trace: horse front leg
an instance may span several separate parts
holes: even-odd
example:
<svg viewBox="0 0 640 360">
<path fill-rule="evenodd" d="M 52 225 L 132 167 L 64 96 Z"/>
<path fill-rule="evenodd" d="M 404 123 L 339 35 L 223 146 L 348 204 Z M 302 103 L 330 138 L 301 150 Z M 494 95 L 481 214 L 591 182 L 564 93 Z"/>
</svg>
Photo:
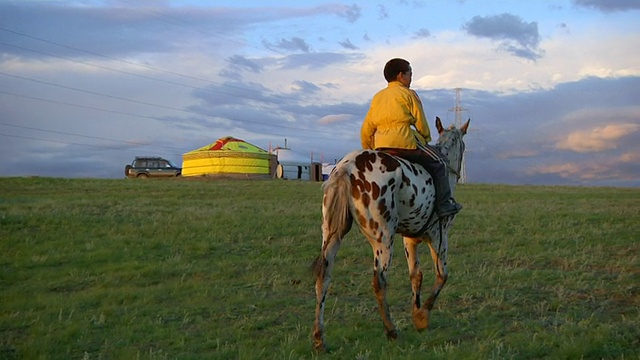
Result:
<svg viewBox="0 0 640 360">
<path fill-rule="evenodd" d="M 446 230 L 438 240 L 429 241 L 428 245 L 430 249 L 431 256 L 433 260 L 435 269 L 436 277 L 435 281 L 430 291 L 430 295 L 424 303 L 423 308 L 426 312 L 427 318 L 427 328 L 429 324 L 430 313 L 440 292 L 444 286 L 448 278 L 447 261 L 447 255 L 448 247 Z M 435 247 L 433 241 L 437 242 Z"/>
<path fill-rule="evenodd" d="M 379 310 L 382 318 L 387 338 L 391 340 L 397 339 L 397 331 L 391 317 L 389 308 L 386 296 L 388 287 L 387 276 L 388 271 L 391 265 L 393 253 L 393 238 L 391 237 L 384 241 L 370 240 L 374 253 L 374 271 L 372 283 L 373 289 L 379 306 Z"/>
<path fill-rule="evenodd" d="M 421 289 L 423 277 L 423 274 L 420 268 L 420 261 L 418 249 L 418 245 L 422 240 L 417 238 L 403 237 L 404 249 L 408 267 L 412 291 L 412 317 L 415 328 L 420 331 L 428 327 L 427 311 L 421 307 Z"/>
</svg>

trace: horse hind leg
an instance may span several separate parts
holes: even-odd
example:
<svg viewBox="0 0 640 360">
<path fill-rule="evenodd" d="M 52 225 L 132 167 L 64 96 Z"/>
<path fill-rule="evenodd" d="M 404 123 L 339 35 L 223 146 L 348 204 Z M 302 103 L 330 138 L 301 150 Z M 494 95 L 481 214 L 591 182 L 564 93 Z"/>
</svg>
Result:
<svg viewBox="0 0 640 360">
<path fill-rule="evenodd" d="M 426 329 L 428 326 L 428 315 L 426 310 L 421 307 L 421 289 L 423 277 L 423 274 L 420 268 L 420 261 L 418 249 L 418 245 L 421 241 L 420 239 L 407 237 L 403 237 L 404 249 L 408 267 L 412 291 L 412 317 L 415 328 L 420 331 Z"/>
<path fill-rule="evenodd" d="M 342 240 L 350 230 L 353 222 L 353 218 L 350 212 L 349 199 L 351 192 L 351 187 L 349 176 L 342 167 L 336 171 L 328 182 L 324 183 L 323 188 L 324 193 L 322 211 L 323 215 L 322 230 L 323 239 L 321 255 L 314 261 L 314 270 L 316 278 L 315 290 L 317 300 L 313 333 L 315 350 L 325 351 L 324 334 L 324 315 L 326 298 L 331 280 L 331 274 L 335 259 Z"/>
<path fill-rule="evenodd" d="M 313 266 L 313 272 L 316 278 L 316 283 L 315 287 L 316 293 L 316 307 L 315 320 L 313 330 L 314 348 L 319 351 L 326 351 L 324 340 L 324 313 L 328 290 L 331 283 L 331 272 L 343 238 L 351 229 L 353 221 L 348 212 L 341 221 L 332 221 L 331 215 L 325 212 L 322 228 L 322 250 L 320 256 L 316 257 Z"/>
<path fill-rule="evenodd" d="M 316 302 L 315 319 L 313 332 L 314 342 L 314 348 L 318 351 L 326 351 L 324 339 L 324 317 L 326 298 L 331 280 L 331 274 L 337 253 L 341 243 L 342 238 L 350 228 L 350 224 L 340 233 L 332 233 L 328 234 L 328 230 L 323 230 L 323 245 L 321 255 L 316 258 L 313 264 L 313 271 L 316 277 L 315 289 L 317 304 Z"/>
<path fill-rule="evenodd" d="M 393 252 L 393 236 L 383 236 L 380 242 L 370 236 L 367 236 L 372 246 L 374 254 L 374 269 L 372 283 L 373 290 L 378 304 L 386 335 L 388 339 L 393 340 L 397 339 L 397 331 L 391 317 L 386 295 L 388 287 L 387 274 L 392 262 Z"/>
</svg>

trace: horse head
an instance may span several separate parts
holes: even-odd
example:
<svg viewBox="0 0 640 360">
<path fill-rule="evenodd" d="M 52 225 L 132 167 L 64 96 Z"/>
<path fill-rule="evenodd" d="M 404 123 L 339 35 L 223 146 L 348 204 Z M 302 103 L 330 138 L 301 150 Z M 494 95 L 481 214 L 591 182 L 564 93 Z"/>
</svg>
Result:
<svg viewBox="0 0 640 360">
<path fill-rule="evenodd" d="M 463 156 L 465 149 L 465 145 L 463 138 L 467 131 L 470 122 L 469 118 L 466 123 L 459 128 L 452 125 L 447 129 L 444 128 L 439 117 L 436 117 L 436 127 L 440 136 L 435 146 L 448 160 L 449 171 L 455 175 L 455 181 L 452 182 L 455 184 L 461 175 L 463 160 Z"/>
</svg>

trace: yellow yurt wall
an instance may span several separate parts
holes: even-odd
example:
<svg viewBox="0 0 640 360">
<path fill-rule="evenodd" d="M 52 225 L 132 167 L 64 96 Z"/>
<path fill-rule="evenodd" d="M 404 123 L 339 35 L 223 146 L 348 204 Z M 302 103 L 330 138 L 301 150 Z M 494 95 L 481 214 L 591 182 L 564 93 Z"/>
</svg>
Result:
<svg viewBox="0 0 640 360">
<path fill-rule="evenodd" d="M 183 154 L 182 176 L 233 175 L 263 176 L 266 177 L 272 176 L 276 161 L 275 156 L 270 154 L 266 151 L 242 140 L 231 137 L 224 137 L 213 143 L 187 153 Z"/>
</svg>

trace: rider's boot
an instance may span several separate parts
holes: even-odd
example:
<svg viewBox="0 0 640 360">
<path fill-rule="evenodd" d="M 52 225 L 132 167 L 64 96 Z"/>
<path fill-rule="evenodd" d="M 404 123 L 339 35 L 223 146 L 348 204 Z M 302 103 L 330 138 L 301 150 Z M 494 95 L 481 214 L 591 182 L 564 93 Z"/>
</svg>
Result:
<svg viewBox="0 0 640 360">
<path fill-rule="evenodd" d="M 434 177 L 434 184 L 436 192 L 435 211 L 439 218 L 440 218 L 456 214 L 462 209 L 462 205 L 456 203 L 451 194 L 448 176 L 441 176 L 439 177 Z"/>
</svg>

